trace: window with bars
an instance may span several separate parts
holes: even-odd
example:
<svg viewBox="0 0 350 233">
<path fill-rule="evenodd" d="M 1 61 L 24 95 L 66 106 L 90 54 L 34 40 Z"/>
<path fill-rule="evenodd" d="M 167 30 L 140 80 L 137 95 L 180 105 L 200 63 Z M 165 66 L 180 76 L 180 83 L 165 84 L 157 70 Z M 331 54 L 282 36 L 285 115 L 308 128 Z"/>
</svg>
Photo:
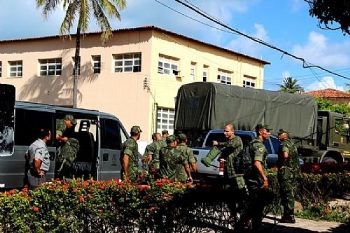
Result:
<svg viewBox="0 0 350 233">
<path fill-rule="evenodd" d="M 207 82 L 208 80 L 209 67 L 207 66 L 203 66 L 203 82 Z"/>
<path fill-rule="evenodd" d="M 41 59 L 39 60 L 40 70 L 40 76 L 54 76 L 61 75 L 62 71 L 62 59 L 60 58 L 56 58 L 52 59 Z"/>
<path fill-rule="evenodd" d="M 255 88 L 255 82 L 251 81 L 243 80 L 243 87 L 254 88 Z"/>
<path fill-rule="evenodd" d="M 101 71 L 101 56 L 99 55 L 93 55 L 92 58 L 92 65 L 93 71 L 96 75 L 96 73 L 100 73 Z"/>
<path fill-rule="evenodd" d="M 169 131 L 170 134 L 174 133 L 173 132 L 174 121 L 175 111 L 174 109 L 168 108 L 159 107 L 157 110 L 157 131 L 160 132 L 165 129 Z"/>
<path fill-rule="evenodd" d="M 195 62 L 191 62 L 190 75 L 192 81 L 195 81 L 196 71 L 196 63 Z"/>
<path fill-rule="evenodd" d="M 256 87 L 256 77 L 251 76 L 247 75 L 244 75 L 243 80 L 243 87 L 254 88 Z"/>
<path fill-rule="evenodd" d="M 117 54 L 113 55 L 114 63 L 114 71 L 115 73 L 122 72 L 141 72 L 141 53 L 128 53 L 126 54 Z"/>
<path fill-rule="evenodd" d="M 232 81 L 231 78 L 232 73 L 226 72 L 228 71 L 219 70 L 217 78 L 217 81 L 224 84 L 231 85 Z"/>
<path fill-rule="evenodd" d="M 179 72 L 178 65 L 178 59 L 173 58 L 165 56 L 160 55 L 159 57 L 158 66 L 158 73 L 163 74 L 169 75 L 173 75 L 178 76 L 180 71 Z"/>
<path fill-rule="evenodd" d="M 19 61 L 9 61 L 9 69 L 10 77 L 22 77 L 23 73 L 23 61 L 21 60 Z"/>
</svg>

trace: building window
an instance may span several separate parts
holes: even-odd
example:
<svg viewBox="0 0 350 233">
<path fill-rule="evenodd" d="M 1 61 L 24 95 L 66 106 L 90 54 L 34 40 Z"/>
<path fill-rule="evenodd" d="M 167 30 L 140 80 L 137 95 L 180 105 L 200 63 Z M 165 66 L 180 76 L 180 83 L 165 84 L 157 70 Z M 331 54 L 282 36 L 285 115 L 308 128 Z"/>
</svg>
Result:
<svg viewBox="0 0 350 233">
<path fill-rule="evenodd" d="M 192 81 L 195 81 L 196 71 L 196 63 L 195 62 L 191 62 L 190 75 Z"/>
<path fill-rule="evenodd" d="M 9 61 L 10 77 L 22 77 L 23 71 L 23 62 L 21 61 Z"/>
<path fill-rule="evenodd" d="M 180 71 L 179 72 L 178 65 L 178 59 L 173 58 L 171 57 L 159 55 L 158 68 L 158 73 L 162 74 L 173 75 L 178 76 Z"/>
<path fill-rule="evenodd" d="M 166 108 L 159 107 L 157 110 L 157 131 L 159 132 L 165 129 L 167 129 L 171 135 L 173 133 L 173 129 L 175 112 L 174 109 Z"/>
<path fill-rule="evenodd" d="M 218 76 L 217 77 L 217 81 L 221 83 L 231 85 L 232 81 L 231 78 L 232 72 L 225 71 L 223 70 L 219 70 Z"/>
<path fill-rule="evenodd" d="M 53 59 L 41 59 L 39 60 L 40 68 L 40 76 L 54 76 L 61 75 L 62 69 L 62 59 L 60 58 L 57 58 Z"/>
<path fill-rule="evenodd" d="M 113 55 L 114 63 L 114 71 L 115 73 L 120 72 L 141 72 L 141 53 L 128 53 L 126 54 L 119 54 Z"/>
<path fill-rule="evenodd" d="M 93 71 L 96 75 L 96 73 L 100 73 L 101 71 L 101 56 L 99 55 L 93 55 L 92 58 L 92 63 Z"/>
<path fill-rule="evenodd" d="M 0 77 L 2 77 L 2 62 L 0 60 Z"/>
<path fill-rule="evenodd" d="M 205 65 L 203 67 L 203 82 L 207 82 L 208 80 L 209 67 Z"/>
<path fill-rule="evenodd" d="M 254 88 L 255 88 L 256 84 L 256 77 L 251 76 L 247 75 L 244 75 L 243 80 L 243 87 Z"/>
</svg>

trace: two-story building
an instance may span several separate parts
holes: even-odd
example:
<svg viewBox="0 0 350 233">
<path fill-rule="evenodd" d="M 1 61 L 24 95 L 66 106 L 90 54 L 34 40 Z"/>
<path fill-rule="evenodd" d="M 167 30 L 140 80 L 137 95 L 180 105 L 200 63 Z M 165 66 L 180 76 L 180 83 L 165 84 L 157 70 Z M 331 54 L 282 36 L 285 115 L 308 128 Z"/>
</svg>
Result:
<svg viewBox="0 0 350 233">
<path fill-rule="evenodd" d="M 264 66 L 269 62 L 245 55 L 153 26 L 135 28 L 121 29 L 113 31 L 113 37 L 105 44 L 101 44 L 100 33 L 89 33 L 81 38 L 81 68 L 77 86 L 78 93 L 77 100 L 77 107 L 98 110 L 111 113 L 117 116 L 129 130 L 132 125 L 140 125 L 143 131 L 141 140 L 150 142 L 150 137 L 153 132 L 167 129 L 172 132 L 174 117 L 175 98 L 179 87 L 183 84 L 191 82 L 219 82 L 230 85 L 235 85 L 256 88 L 263 88 L 264 72 Z M 73 106 L 73 73 L 75 46 L 75 37 L 46 36 L 42 37 L 0 41 L 0 83 L 16 85 L 16 96 L 17 100 L 64 106 Z"/>
</svg>

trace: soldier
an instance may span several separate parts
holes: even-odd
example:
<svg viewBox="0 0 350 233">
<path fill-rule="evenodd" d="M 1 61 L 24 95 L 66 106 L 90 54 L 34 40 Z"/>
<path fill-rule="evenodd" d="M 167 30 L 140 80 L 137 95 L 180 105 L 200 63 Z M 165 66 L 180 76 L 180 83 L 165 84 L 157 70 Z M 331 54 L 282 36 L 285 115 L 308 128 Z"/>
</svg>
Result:
<svg viewBox="0 0 350 233">
<path fill-rule="evenodd" d="M 188 182 L 192 182 L 191 172 L 187 161 L 178 149 L 176 149 L 177 143 L 175 135 L 171 135 L 166 138 L 167 147 L 162 147 L 159 154 L 160 164 L 160 175 L 161 177 L 170 179 L 172 181 Z M 185 169 L 186 174 L 181 173 L 182 169 Z"/>
<path fill-rule="evenodd" d="M 151 144 L 147 145 L 145 151 L 143 161 L 147 166 L 147 168 L 148 172 L 154 176 L 157 176 L 159 169 L 159 152 L 162 146 L 161 137 L 160 133 L 154 133 L 152 136 L 153 141 Z"/>
<path fill-rule="evenodd" d="M 72 115 L 67 115 L 61 120 L 57 120 L 56 131 L 56 139 L 61 143 L 59 151 L 56 162 L 56 176 L 59 178 L 73 178 L 73 174 L 72 167 L 73 163 L 76 159 L 77 153 L 80 147 L 79 142 L 75 137 L 75 127 L 77 123 Z"/>
<path fill-rule="evenodd" d="M 167 144 L 166 139 L 169 135 L 168 130 L 163 130 L 162 133 L 162 141 L 161 139 L 162 143 L 162 147 L 167 147 Z"/>
<path fill-rule="evenodd" d="M 139 156 L 137 140 L 141 139 L 140 138 L 140 135 L 142 131 L 139 126 L 133 126 L 130 131 L 131 137 L 124 142 L 122 146 L 121 157 L 121 162 L 122 168 L 121 173 L 123 181 L 124 180 L 128 180 L 132 182 L 136 182 L 138 177 L 139 177 L 139 171 L 138 166 Z"/>
<path fill-rule="evenodd" d="M 50 157 L 48 149 L 46 144 L 51 140 L 51 134 L 50 130 L 44 129 L 40 129 L 40 137 L 30 145 L 26 153 L 26 159 L 28 159 L 29 165 L 29 169 L 27 173 L 28 179 L 29 188 L 32 189 L 36 188 L 39 185 L 46 182 L 46 173 L 48 172 L 50 165 Z"/>
<path fill-rule="evenodd" d="M 297 148 L 289 138 L 289 133 L 281 128 L 278 132 L 278 138 L 281 142 L 279 149 L 278 156 L 278 161 L 277 165 L 278 169 L 278 179 L 280 187 L 280 191 L 281 203 L 283 207 L 283 214 L 280 222 L 287 223 L 295 223 L 294 212 L 294 204 L 295 200 L 294 195 L 294 188 L 296 185 L 296 178 L 300 172 Z"/>
<path fill-rule="evenodd" d="M 266 160 L 268 153 L 263 143 L 263 141 L 269 138 L 270 134 L 270 130 L 267 125 L 258 124 L 255 129 L 257 135 L 257 139 L 254 139 L 250 144 L 250 152 L 252 159 L 252 170 L 251 174 L 247 177 L 247 184 L 249 191 L 249 201 L 248 205 L 246 209 L 242 214 L 240 221 L 237 225 L 238 233 L 241 229 L 251 218 L 253 230 L 259 231 L 262 223 L 264 209 L 268 201 L 267 190 L 269 186 L 268 182 L 266 166 Z"/>
<path fill-rule="evenodd" d="M 192 172 L 197 172 L 197 166 L 196 164 L 197 160 L 194 156 L 192 151 L 187 145 L 187 137 L 184 133 L 180 133 L 178 136 L 178 140 L 179 144 L 177 145 L 177 149 L 181 151 L 187 161 L 189 165 L 191 165 Z"/>
<path fill-rule="evenodd" d="M 211 162 L 221 153 L 221 158 L 225 160 L 224 176 L 228 181 L 229 185 L 233 185 L 233 188 L 240 190 L 243 190 L 245 187 L 245 183 L 243 178 L 241 175 L 237 175 L 234 166 L 234 161 L 236 157 L 240 154 L 243 148 L 243 144 L 241 138 L 234 134 L 234 128 L 233 124 L 227 124 L 224 128 L 224 134 L 227 141 L 225 142 L 221 142 L 213 141 L 213 147 L 205 158 L 203 158 L 201 162 L 206 166 L 210 166 Z M 221 151 L 216 147 L 221 146 L 225 148 Z"/>
</svg>

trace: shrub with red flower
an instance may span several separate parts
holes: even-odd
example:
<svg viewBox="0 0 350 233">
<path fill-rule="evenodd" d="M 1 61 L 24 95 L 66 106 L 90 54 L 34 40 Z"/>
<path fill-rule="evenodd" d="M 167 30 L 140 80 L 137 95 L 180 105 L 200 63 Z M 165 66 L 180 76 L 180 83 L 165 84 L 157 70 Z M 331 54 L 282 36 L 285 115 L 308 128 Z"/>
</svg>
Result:
<svg viewBox="0 0 350 233">
<path fill-rule="evenodd" d="M 326 163 L 307 163 L 302 166 L 301 167 L 301 172 L 304 173 L 320 174 L 329 173 L 345 173 L 350 172 L 350 163 L 346 162 L 342 163 L 338 163 L 328 162 L 330 163 L 324 162 Z"/>
</svg>

